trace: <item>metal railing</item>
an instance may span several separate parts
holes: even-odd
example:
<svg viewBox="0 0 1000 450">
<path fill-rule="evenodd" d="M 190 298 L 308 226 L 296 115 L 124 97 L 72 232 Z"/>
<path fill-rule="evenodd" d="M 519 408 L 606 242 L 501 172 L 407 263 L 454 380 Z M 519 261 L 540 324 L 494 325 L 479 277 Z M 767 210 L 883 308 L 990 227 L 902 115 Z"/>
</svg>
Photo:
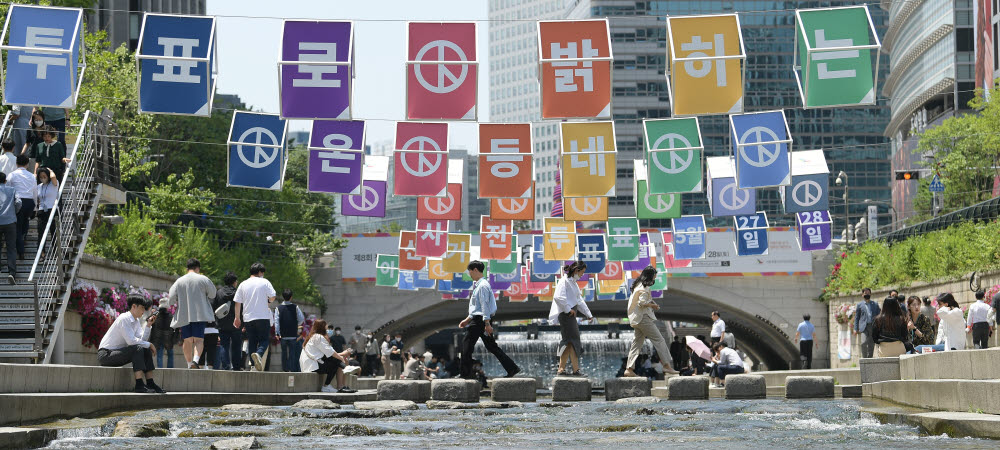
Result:
<svg viewBox="0 0 1000 450">
<path fill-rule="evenodd" d="M 103 183 L 120 187 L 120 172 L 118 166 L 117 134 L 109 117 L 86 111 L 64 173 L 64 179 L 59 181 L 58 196 L 39 239 L 39 244 L 28 279 L 33 288 L 35 329 L 34 351 L 45 363 L 50 360 L 54 341 L 63 321 L 70 293 L 68 283 L 72 282 L 91 227 L 88 222 L 95 216 Z M 56 318 L 48 348 L 43 345 L 48 323 L 54 313 Z M 65 290 L 60 295 L 60 288 L 66 286 Z"/>
</svg>

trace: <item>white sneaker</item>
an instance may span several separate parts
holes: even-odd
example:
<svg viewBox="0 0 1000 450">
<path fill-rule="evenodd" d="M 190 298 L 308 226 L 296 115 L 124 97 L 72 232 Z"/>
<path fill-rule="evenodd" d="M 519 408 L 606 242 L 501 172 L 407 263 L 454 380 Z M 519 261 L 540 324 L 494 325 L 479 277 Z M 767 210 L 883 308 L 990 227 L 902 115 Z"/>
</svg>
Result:
<svg viewBox="0 0 1000 450">
<path fill-rule="evenodd" d="M 325 385 L 321 388 L 321 392 L 328 393 L 335 393 L 338 391 L 330 385 Z"/>
<path fill-rule="evenodd" d="M 255 369 L 259 372 L 264 372 L 264 365 L 261 359 L 260 355 L 254 352 L 249 355 L 253 363 Z"/>
<path fill-rule="evenodd" d="M 343 371 L 344 373 L 348 375 L 353 374 L 359 371 L 360 371 L 361 368 L 357 366 L 347 366 Z"/>
</svg>

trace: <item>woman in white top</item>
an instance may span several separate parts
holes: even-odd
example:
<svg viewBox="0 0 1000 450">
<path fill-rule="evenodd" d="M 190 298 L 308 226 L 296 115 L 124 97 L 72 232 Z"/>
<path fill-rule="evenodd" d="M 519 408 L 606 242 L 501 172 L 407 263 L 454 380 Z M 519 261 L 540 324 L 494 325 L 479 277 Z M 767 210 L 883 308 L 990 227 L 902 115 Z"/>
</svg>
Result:
<svg viewBox="0 0 1000 450">
<path fill-rule="evenodd" d="M 36 211 L 36 227 L 39 240 L 42 236 L 52 210 L 58 198 L 59 184 L 57 177 L 52 170 L 46 167 L 41 167 L 36 174 L 36 180 L 38 184 L 36 191 L 37 195 Z M 38 248 L 43 248 L 40 244 Z"/>
<path fill-rule="evenodd" d="M 327 335 L 327 323 L 323 320 L 316 320 L 313 324 L 299 359 L 301 372 L 313 372 L 327 375 L 322 388 L 322 392 L 329 392 L 352 393 L 356 391 L 347 387 L 343 370 L 347 365 L 347 358 L 350 354 L 350 349 L 340 353 L 335 352 Z M 339 389 L 335 389 L 331 383 L 336 376 Z"/>
<path fill-rule="evenodd" d="M 629 301 L 627 311 L 630 324 L 634 330 L 634 338 L 629 350 L 627 365 L 624 375 L 628 377 L 637 377 L 634 366 L 646 339 L 650 340 L 658 355 L 662 358 L 670 354 L 666 342 L 655 325 L 656 319 L 654 311 L 659 309 L 658 305 L 652 298 L 648 287 L 653 285 L 658 271 L 652 266 L 647 266 L 632 285 L 632 294 Z M 679 373 L 665 364 L 663 372 L 671 374 Z"/>
<path fill-rule="evenodd" d="M 584 273 L 587 266 L 581 260 L 564 267 L 564 274 L 557 283 L 548 317 L 551 324 L 560 324 L 561 340 L 557 352 L 559 363 L 557 375 L 566 375 L 566 364 L 567 360 L 571 361 L 574 376 L 580 376 L 579 357 L 582 353 L 582 345 L 577 318 L 581 317 L 588 320 L 592 319 L 592 315 L 585 302 L 577 282 Z"/>
<path fill-rule="evenodd" d="M 944 350 L 964 350 L 966 347 L 966 327 L 964 314 L 954 297 L 951 293 L 944 293 L 938 297 L 938 303 L 944 305 L 936 312 L 940 319 L 939 328 L 939 335 L 943 336 Z"/>
</svg>

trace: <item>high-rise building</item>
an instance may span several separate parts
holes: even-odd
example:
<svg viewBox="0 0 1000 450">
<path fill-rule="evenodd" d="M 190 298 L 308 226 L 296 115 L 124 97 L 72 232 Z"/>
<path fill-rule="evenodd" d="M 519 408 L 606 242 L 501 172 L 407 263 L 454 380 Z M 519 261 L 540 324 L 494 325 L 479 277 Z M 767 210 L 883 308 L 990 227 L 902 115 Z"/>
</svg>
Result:
<svg viewBox="0 0 1000 450">
<path fill-rule="evenodd" d="M 132 52 L 137 48 L 144 13 L 158 13 L 184 15 L 206 15 L 206 0 L 98 0 L 93 8 L 88 10 L 87 24 L 89 31 L 94 32 L 100 30 L 107 31 L 109 41 L 114 49 L 125 43 Z"/>
<path fill-rule="evenodd" d="M 883 135 L 890 114 L 888 106 L 812 109 L 802 109 L 793 69 L 795 15 L 784 3 L 752 1 L 682 1 L 562 0 L 536 1 L 490 0 L 490 21 L 491 119 L 500 122 L 536 120 L 535 131 L 538 215 L 549 212 L 558 150 L 558 121 L 539 122 L 536 27 L 533 20 L 609 18 L 614 57 L 612 110 L 615 121 L 618 156 L 617 196 L 610 201 L 610 216 L 634 215 L 631 160 L 643 157 L 642 119 L 671 117 L 666 78 L 666 16 L 739 13 L 747 52 L 744 105 L 747 112 L 785 108 L 796 150 L 824 149 L 831 169 L 831 209 L 837 230 L 845 228 L 845 203 L 841 200 L 844 188 L 832 183 L 841 170 L 848 174 L 850 220 L 855 223 L 866 208 L 865 199 L 887 202 L 890 197 L 889 139 Z M 727 115 L 699 117 L 707 156 L 731 155 Z M 791 224 L 795 217 L 783 213 L 777 189 L 763 189 L 758 195 L 758 208 L 767 212 L 773 224 Z M 683 194 L 683 214 L 710 214 L 705 194 Z M 855 1 L 796 1 L 792 8 L 809 8 L 863 4 Z M 880 36 L 886 31 L 887 13 L 870 7 L 874 24 Z M 881 58 L 880 80 L 888 69 L 887 58 Z M 670 226 L 666 221 L 648 221 L 647 226 Z M 714 225 L 732 225 L 731 220 L 715 219 Z M 889 223 L 889 214 L 882 210 L 883 223 Z"/>
<path fill-rule="evenodd" d="M 882 95 L 891 98 L 891 121 L 887 124 L 884 134 L 892 139 L 891 156 L 893 170 L 920 169 L 923 155 L 916 153 L 920 131 L 939 125 L 948 118 L 969 110 L 967 103 L 975 96 L 975 63 L 974 4 L 985 0 L 927 0 L 882 2 L 882 8 L 888 11 L 890 25 L 883 38 L 883 50 L 891 55 L 890 72 L 882 86 Z M 892 181 L 892 204 L 899 221 L 921 214 L 926 215 L 930 211 L 916 211 L 913 206 L 920 182 Z M 989 22 L 996 23 L 996 17 L 991 17 Z"/>
</svg>

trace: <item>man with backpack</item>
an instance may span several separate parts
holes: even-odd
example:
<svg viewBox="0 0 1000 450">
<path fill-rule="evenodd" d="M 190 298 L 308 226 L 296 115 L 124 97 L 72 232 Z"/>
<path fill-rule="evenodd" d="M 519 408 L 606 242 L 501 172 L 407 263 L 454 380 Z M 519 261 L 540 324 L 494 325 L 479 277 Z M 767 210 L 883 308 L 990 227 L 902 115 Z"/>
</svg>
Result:
<svg viewBox="0 0 1000 450">
<path fill-rule="evenodd" d="M 234 370 L 239 371 L 243 370 L 243 363 L 242 348 L 243 338 L 241 328 L 234 326 L 235 313 L 234 300 L 238 278 L 231 270 L 223 278 L 223 285 L 217 291 L 213 304 L 219 332 L 221 369 L 226 370 Z"/>
<path fill-rule="evenodd" d="M 287 372 L 299 372 L 299 357 L 302 349 L 300 339 L 300 328 L 305 319 L 301 309 L 292 302 L 293 290 L 285 288 L 282 294 L 283 302 L 274 311 L 275 332 L 281 338 L 282 364 L 282 371 Z"/>
</svg>

